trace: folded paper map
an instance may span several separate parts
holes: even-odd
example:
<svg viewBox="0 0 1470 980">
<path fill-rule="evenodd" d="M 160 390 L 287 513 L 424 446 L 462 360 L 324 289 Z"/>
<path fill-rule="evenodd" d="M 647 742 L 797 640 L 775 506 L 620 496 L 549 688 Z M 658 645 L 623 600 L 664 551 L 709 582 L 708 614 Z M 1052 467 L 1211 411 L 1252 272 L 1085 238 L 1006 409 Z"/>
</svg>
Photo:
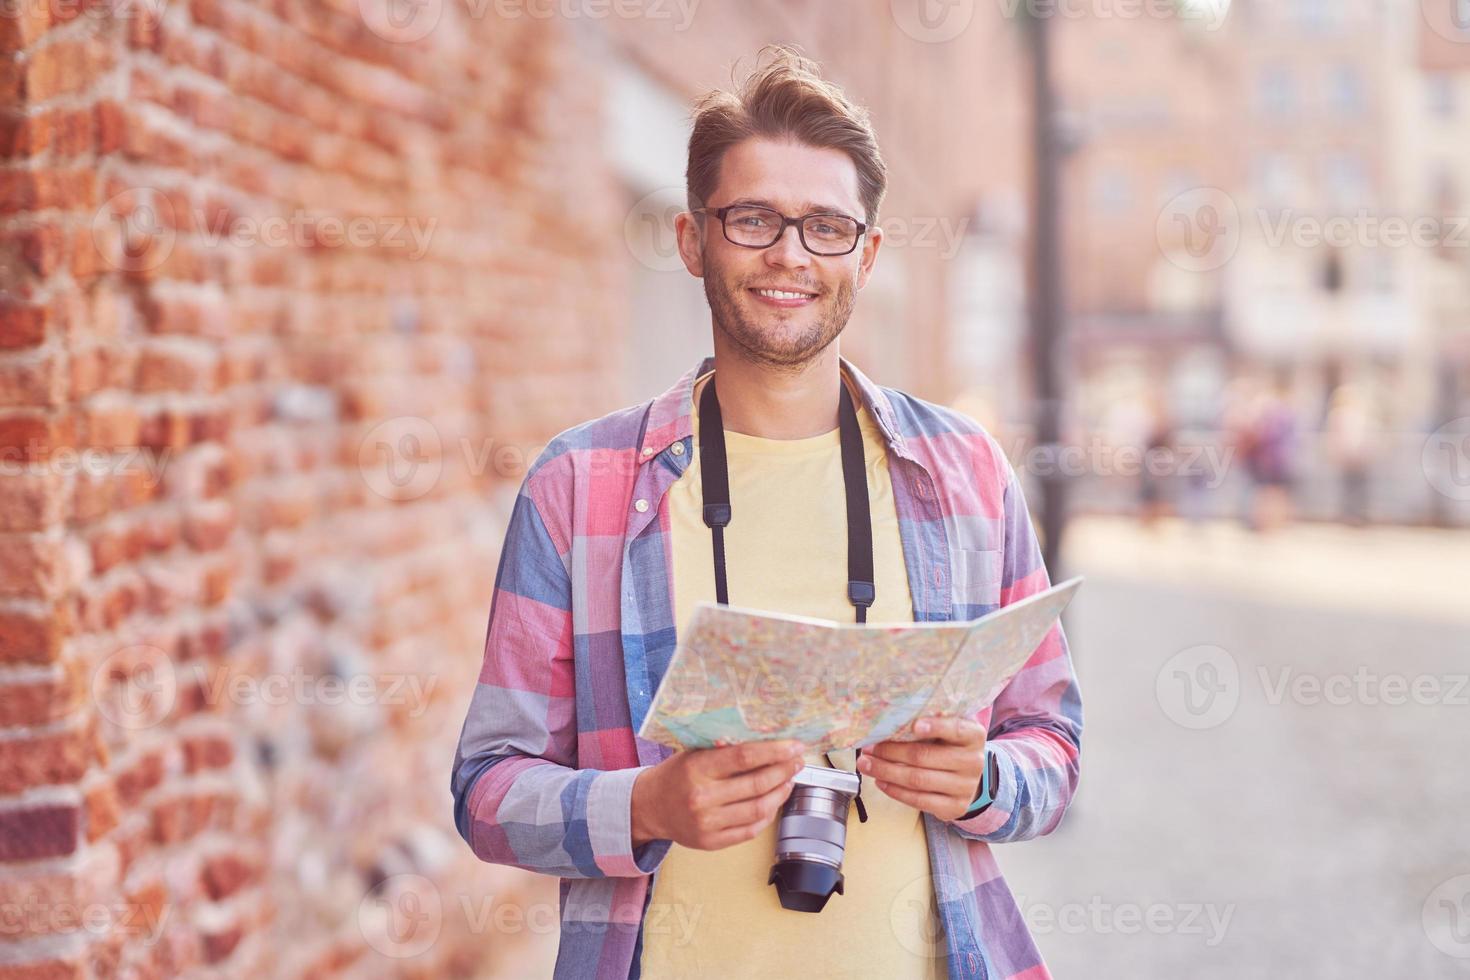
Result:
<svg viewBox="0 0 1470 980">
<path fill-rule="evenodd" d="M 640 737 L 677 748 L 697 748 L 761 740 L 795 738 L 817 752 L 912 738 L 911 723 L 920 716 L 969 716 L 988 706 L 1035 651 L 1081 583 L 1080 576 L 970 621 L 901 624 L 858 624 L 760 611 L 704 601 L 696 605 L 639 731 Z"/>
</svg>

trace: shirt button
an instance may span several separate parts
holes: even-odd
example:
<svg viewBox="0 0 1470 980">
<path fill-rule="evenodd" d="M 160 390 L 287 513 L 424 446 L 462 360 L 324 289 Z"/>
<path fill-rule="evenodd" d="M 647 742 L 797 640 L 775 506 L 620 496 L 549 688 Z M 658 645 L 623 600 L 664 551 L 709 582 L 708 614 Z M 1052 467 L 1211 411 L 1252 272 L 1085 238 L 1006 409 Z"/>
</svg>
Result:
<svg viewBox="0 0 1470 980">
<path fill-rule="evenodd" d="M 652 447 L 643 447 L 641 451 L 641 455 L 645 457 L 651 456 L 654 451 Z"/>
<path fill-rule="evenodd" d="M 678 442 L 672 445 L 672 451 L 674 455 L 681 455 L 685 452 L 683 442 Z"/>
<path fill-rule="evenodd" d="M 641 513 L 647 511 L 649 507 L 648 500 L 641 498 L 636 500 L 634 505 L 636 510 Z"/>
</svg>

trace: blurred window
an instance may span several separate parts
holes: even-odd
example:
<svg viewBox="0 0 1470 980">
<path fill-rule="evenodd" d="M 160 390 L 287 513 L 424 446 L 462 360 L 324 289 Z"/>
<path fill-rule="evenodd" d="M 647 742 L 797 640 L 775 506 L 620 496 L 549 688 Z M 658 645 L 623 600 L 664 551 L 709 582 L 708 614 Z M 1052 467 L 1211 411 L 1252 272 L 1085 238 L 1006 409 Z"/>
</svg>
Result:
<svg viewBox="0 0 1470 980">
<path fill-rule="evenodd" d="M 1365 207 L 1369 205 L 1370 190 L 1366 164 L 1358 154 L 1347 152 L 1328 154 L 1323 160 L 1324 182 L 1329 204 L 1338 207 Z"/>
<path fill-rule="evenodd" d="M 1333 109 L 1341 115 L 1355 117 L 1363 114 L 1365 103 L 1365 90 L 1361 74 L 1354 65 L 1339 65 L 1334 70 L 1331 77 L 1331 99 Z"/>
<path fill-rule="evenodd" d="M 1178 167 L 1169 170 L 1163 180 L 1161 187 L 1159 201 L 1160 206 L 1166 205 L 1177 197 L 1189 191 L 1205 186 L 1203 179 L 1196 173 L 1186 168 Z"/>
<path fill-rule="evenodd" d="M 1297 96 L 1295 80 L 1289 69 L 1280 65 L 1269 65 L 1262 69 L 1258 82 L 1258 97 L 1261 111 L 1272 116 L 1290 116 L 1296 112 Z"/>
<path fill-rule="evenodd" d="M 1338 25 L 1342 11 L 1337 4 L 1342 0 L 1289 0 L 1287 7 L 1288 15 L 1298 28 L 1305 32 L 1315 34 L 1324 34 L 1332 32 Z"/>
<path fill-rule="evenodd" d="M 1093 193 L 1095 206 L 1102 211 L 1112 213 L 1122 212 L 1128 208 L 1132 201 L 1132 189 L 1129 175 L 1125 172 L 1115 168 L 1108 167 L 1098 172 L 1094 180 Z"/>
<path fill-rule="evenodd" d="M 1281 153 L 1270 153 L 1258 157 L 1253 164 L 1255 189 L 1258 197 L 1268 206 L 1284 206 L 1292 202 L 1298 187 L 1296 168 L 1290 157 Z"/>
<path fill-rule="evenodd" d="M 1454 77 L 1445 73 L 1435 73 L 1428 76 L 1425 81 L 1428 105 L 1431 113 L 1440 118 L 1453 118 L 1457 111 L 1456 89 Z"/>
</svg>

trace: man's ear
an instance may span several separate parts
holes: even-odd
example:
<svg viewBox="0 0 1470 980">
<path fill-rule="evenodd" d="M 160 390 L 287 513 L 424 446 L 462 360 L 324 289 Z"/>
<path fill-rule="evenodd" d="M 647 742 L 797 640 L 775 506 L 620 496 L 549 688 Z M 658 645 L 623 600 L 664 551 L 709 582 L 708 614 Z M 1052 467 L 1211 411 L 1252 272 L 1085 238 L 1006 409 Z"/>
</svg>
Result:
<svg viewBox="0 0 1470 980">
<path fill-rule="evenodd" d="M 676 241 L 682 261 L 691 275 L 701 279 L 704 275 L 703 241 L 705 230 L 702 224 L 709 219 L 684 211 L 675 216 Z"/>
<path fill-rule="evenodd" d="M 864 234 L 861 250 L 857 278 L 857 289 L 864 288 L 870 277 L 878 255 L 884 237 L 882 228 L 875 225 Z"/>
</svg>

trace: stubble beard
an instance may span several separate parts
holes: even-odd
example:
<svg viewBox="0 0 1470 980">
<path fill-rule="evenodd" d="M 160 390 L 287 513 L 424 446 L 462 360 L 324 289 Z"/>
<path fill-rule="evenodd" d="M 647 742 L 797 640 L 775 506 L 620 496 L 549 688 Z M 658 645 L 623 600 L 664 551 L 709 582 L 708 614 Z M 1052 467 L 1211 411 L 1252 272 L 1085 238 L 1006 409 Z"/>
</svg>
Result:
<svg viewBox="0 0 1470 980">
<path fill-rule="evenodd" d="M 797 371 L 816 357 L 840 335 L 850 318 L 855 300 L 853 280 L 844 278 L 833 295 L 825 303 L 810 326 L 794 337 L 779 336 L 779 327 L 764 330 L 739 303 L 737 295 L 746 292 L 747 285 L 739 282 L 732 287 L 719 271 L 706 265 L 706 274 L 703 278 L 704 290 L 716 329 L 747 359 L 754 363 L 786 371 Z"/>
</svg>

